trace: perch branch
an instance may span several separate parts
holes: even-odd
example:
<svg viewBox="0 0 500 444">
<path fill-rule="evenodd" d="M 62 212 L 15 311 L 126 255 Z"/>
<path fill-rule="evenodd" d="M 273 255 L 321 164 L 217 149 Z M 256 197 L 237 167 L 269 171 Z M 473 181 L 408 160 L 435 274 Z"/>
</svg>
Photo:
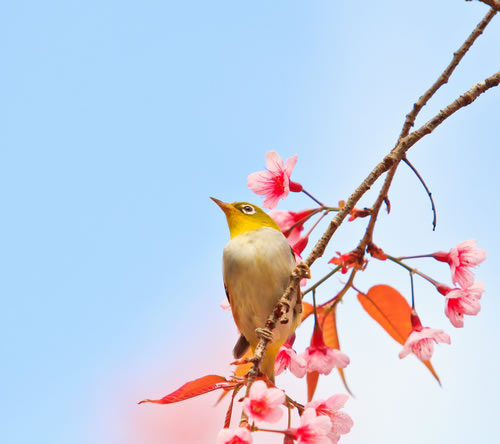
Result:
<svg viewBox="0 0 500 444">
<path fill-rule="evenodd" d="M 478 83 L 441 111 L 421 127 L 407 136 L 400 139 L 392 150 L 369 174 L 351 195 L 343 207 L 332 220 L 328 227 L 307 258 L 296 266 L 291 275 L 289 285 L 277 303 L 273 313 L 268 317 L 264 329 L 271 333 L 279 319 L 287 312 L 293 297 L 297 291 L 301 279 L 309 276 L 309 268 L 318 258 L 322 256 L 331 238 L 346 217 L 360 199 L 370 188 L 380 176 L 398 164 L 410 148 L 421 139 L 430 133 L 445 120 L 460 109 L 470 104 L 485 91 L 500 84 L 500 72 L 496 73 L 482 82 Z M 248 386 L 249 388 L 259 373 L 260 365 L 265 353 L 267 346 L 271 339 L 271 335 L 261 334 L 252 359 L 253 365 L 248 375 Z"/>
</svg>

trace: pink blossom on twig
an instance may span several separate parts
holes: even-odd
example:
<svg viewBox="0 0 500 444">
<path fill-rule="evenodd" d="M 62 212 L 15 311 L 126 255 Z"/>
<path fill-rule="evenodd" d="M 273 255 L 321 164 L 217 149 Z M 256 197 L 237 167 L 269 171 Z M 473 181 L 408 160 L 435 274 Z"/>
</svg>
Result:
<svg viewBox="0 0 500 444">
<path fill-rule="evenodd" d="M 285 400 L 285 395 L 282 390 L 275 388 L 268 388 L 265 382 L 261 380 L 257 380 L 251 386 L 249 395 L 243 402 L 243 410 L 251 420 L 267 422 L 277 422 L 281 417 L 283 413 L 281 406 Z"/>
<path fill-rule="evenodd" d="M 309 402 L 305 407 L 306 409 L 310 408 L 314 408 L 317 415 L 324 415 L 330 417 L 332 428 L 328 435 L 332 443 L 337 443 L 341 435 L 349 433 L 353 425 L 353 422 L 351 418 L 348 414 L 339 411 L 345 404 L 348 399 L 348 396 L 343 394 L 332 395 L 327 401 L 320 400 Z"/>
<path fill-rule="evenodd" d="M 226 428 L 222 429 L 219 433 L 217 441 L 217 444 L 252 444 L 252 436 L 249 430 L 245 428 L 241 427 L 235 430 Z"/>
<path fill-rule="evenodd" d="M 427 361 L 431 359 L 434 349 L 434 343 L 444 343 L 451 344 L 451 339 L 444 331 L 422 326 L 417 314 L 413 310 L 411 316 L 413 329 L 409 335 L 399 355 L 401 359 L 413 352 L 421 361 Z"/>
<path fill-rule="evenodd" d="M 267 170 L 253 173 L 248 176 L 248 186 L 255 194 L 266 196 L 263 206 L 264 208 L 275 209 L 280 199 L 285 199 L 288 195 L 290 191 L 295 192 L 300 192 L 303 186 L 290 180 L 290 177 L 299 156 L 295 155 L 287 159 L 285 165 L 277 152 L 273 151 L 266 152 L 266 166 Z"/>
<path fill-rule="evenodd" d="M 468 288 L 463 289 L 459 288 L 453 288 L 453 289 L 443 285 L 438 285 L 438 291 L 446 297 L 445 308 L 445 313 L 454 327 L 460 328 L 464 326 L 464 315 L 468 315 L 473 316 L 478 314 L 481 308 L 480 300 L 484 291 L 484 284 L 481 282 L 477 282 Z"/>
<path fill-rule="evenodd" d="M 306 372 L 306 368 L 307 364 L 304 358 L 296 353 L 291 347 L 285 344 L 281 348 L 276 358 L 275 365 L 275 374 L 277 375 L 281 374 L 284 370 L 288 368 L 296 377 L 300 378 L 304 377 Z"/>
<path fill-rule="evenodd" d="M 468 240 L 460 243 L 451 249 L 448 253 L 444 252 L 437 252 L 430 255 L 441 262 L 446 262 L 450 265 L 452 277 L 452 282 L 459 285 L 463 288 L 469 288 L 474 282 L 474 275 L 470 268 L 481 264 L 486 258 L 486 250 L 474 247 L 478 241 L 472 240 Z"/>
<path fill-rule="evenodd" d="M 307 366 L 307 372 L 317 371 L 321 374 L 328 375 L 334 367 L 341 368 L 345 368 L 350 362 L 349 356 L 339 350 L 328 347 L 324 342 L 321 330 L 316 324 L 312 337 L 311 344 L 301 356 L 305 359 Z"/>
<path fill-rule="evenodd" d="M 301 417 L 300 426 L 295 429 L 291 429 L 286 433 L 294 439 L 297 440 L 297 444 L 331 444 L 331 440 L 328 438 L 328 434 L 331 430 L 331 420 L 326 416 L 318 416 L 314 408 L 307 408 L 303 413 Z"/>
</svg>

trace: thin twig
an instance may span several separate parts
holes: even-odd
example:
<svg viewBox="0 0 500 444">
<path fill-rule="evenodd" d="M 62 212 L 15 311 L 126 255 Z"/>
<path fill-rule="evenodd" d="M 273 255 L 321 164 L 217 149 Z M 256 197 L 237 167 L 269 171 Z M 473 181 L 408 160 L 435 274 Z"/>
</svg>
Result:
<svg viewBox="0 0 500 444">
<path fill-rule="evenodd" d="M 413 311 L 415 308 L 415 300 L 414 287 L 413 272 L 411 271 L 408 273 L 410 274 L 411 288 L 412 307 Z"/>
<path fill-rule="evenodd" d="M 317 282 L 307 289 L 302 293 L 302 297 L 303 297 L 308 293 L 314 290 L 315 289 L 327 280 L 334 274 L 340 270 L 342 266 L 337 266 L 331 271 Z"/>
<path fill-rule="evenodd" d="M 437 219 L 437 214 L 436 209 L 432 195 L 432 194 L 427 186 L 425 182 L 419 173 L 409 160 L 408 160 L 406 156 L 403 158 L 403 162 L 407 164 L 417 177 L 421 183 L 427 193 L 431 203 L 431 206 L 433 214 L 433 219 L 432 223 L 433 227 L 433 231 L 435 231 L 436 227 Z"/>
<path fill-rule="evenodd" d="M 315 202 L 322 207 L 324 207 L 324 204 L 317 199 L 311 194 L 304 189 L 300 190 Z"/>
</svg>

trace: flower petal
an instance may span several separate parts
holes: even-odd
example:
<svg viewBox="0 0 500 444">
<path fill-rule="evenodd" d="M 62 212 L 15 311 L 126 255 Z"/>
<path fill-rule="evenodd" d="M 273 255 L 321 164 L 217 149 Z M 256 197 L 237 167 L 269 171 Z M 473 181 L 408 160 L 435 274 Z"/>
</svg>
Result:
<svg viewBox="0 0 500 444">
<path fill-rule="evenodd" d="M 290 177 L 294 168 L 296 164 L 298 159 L 298 155 L 297 154 L 287 159 L 285 164 L 285 168 L 286 174 Z"/>
<path fill-rule="evenodd" d="M 270 172 L 277 173 L 281 173 L 285 169 L 282 158 L 281 157 L 276 151 L 268 151 L 266 154 L 266 167 Z"/>
</svg>

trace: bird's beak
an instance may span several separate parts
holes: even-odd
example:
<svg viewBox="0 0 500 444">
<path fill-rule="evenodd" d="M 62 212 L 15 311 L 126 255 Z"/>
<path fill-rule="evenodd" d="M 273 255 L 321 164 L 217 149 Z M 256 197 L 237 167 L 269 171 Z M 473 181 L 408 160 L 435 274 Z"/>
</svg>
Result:
<svg viewBox="0 0 500 444">
<path fill-rule="evenodd" d="M 221 201 L 213 197 L 210 197 L 224 212 L 226 215 L 232 208 L 233 210 L 233 206 L 232 205 Z"/>
</svg>

